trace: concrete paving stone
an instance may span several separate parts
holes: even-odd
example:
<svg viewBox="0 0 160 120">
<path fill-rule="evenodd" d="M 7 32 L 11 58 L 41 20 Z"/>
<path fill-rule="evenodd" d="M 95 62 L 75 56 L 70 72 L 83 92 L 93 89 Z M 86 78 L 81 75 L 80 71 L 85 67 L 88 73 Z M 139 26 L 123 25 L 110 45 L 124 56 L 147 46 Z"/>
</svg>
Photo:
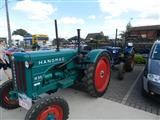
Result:
<svg viewBox="0 0 160 120">
<path fill-rule="evenodd" d="M 137 104 L 136 104 L 135 108 L 140 109 L 141 106 Z"/>
<path fill-rule="evenodd" d="M 144 106 L 138 106 L 141 108 L 138 108 L 145 111 L 146 109 L 146 107 Z M 155 112 L 155 114 L 156 114 L 156 113 Z"/>
<path fill-rule="evenodd" d="M 139 120 L 145 119 L 154 120 L 158 119 L 158 116 L 150 113 L 145 112 L 141 110 L 135 109 L 131 107 L 123 105 L 119 103 L 115 102 L 102 98 L 95 99 L 90 97 L 85 93 L 81 92 L 78 92 L 78 94 L 75 94 L 73 89 L 68 89 L 64 90 L 61 90 L 56 93 L 55 92 L 55 96 L 63 96 L 67 101 L 69 105 L 70 109 L 70 113 L 69 120 L 112 120 L 116 119 L 125 120 L 132 120 L 134 119 Z M 27 111 L 25 109 L 21 108 L 20 108 L 13 110 L 10 111 L 0 108 L 0 111 L 2 111 L 3 116 L 1 120 L 23 120 Z"/>
<path fill-rule="evenodd" d="M 129 106 L 131 104 L 128 102 L 126 102 L 125 105 Z"/>
<path fill-rule="evenodd" d="M 136 104 L 135 103 L 131 103 L 130 106 L 134 108 L 136 107 Z"/>
<path fill-rule="evenodd" d="M 160 107 L 157 112 L 158 114 L 159 116 L 160 114 Z"/>
<path fill-rule="evenodd" d="M 152 111 L 151 107 L 149 105 L 146 109 L 146 111 L 151 113 Z"/>
<path fill-rule="evenodd" d="M 158 109 L 152 108 L 152 113 L 154 114 L 158 114 Z"/>
</svg>

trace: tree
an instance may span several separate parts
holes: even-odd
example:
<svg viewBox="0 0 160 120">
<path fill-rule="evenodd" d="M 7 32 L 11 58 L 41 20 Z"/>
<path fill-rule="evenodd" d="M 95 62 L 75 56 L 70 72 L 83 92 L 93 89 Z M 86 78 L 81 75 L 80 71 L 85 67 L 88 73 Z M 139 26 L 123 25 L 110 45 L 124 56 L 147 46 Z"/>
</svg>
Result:
<svg viewBox="0 0 160 120">
<path fill-rule="evenodd" d="M 126 26 L 126 30 L 125 31 L 121 31 L 121 33 L 119 34 L 123 40 L 124 39 L 127 37 L 127 34 L 130 29 L 131 28 L 132 28 L 131 20 L 134 18 L 131 18 L 129 22 L 128 22 Z"/>
<path fill-rule="evenodd" d="M 104 35 L 99 35 L 99 34 L 95 36 L 95 39 L 100 40 L 102 40 L 104 37 Z"/>
<path fill-rule="evenodd" d="M 67 40 L 70 42 L 76 42 L 78 38 L 78 36 L 74 36 L 70 38 Z M 80 38 L 80 41 L 86 41 L 82 38 Z"/>
<path fill-rule="evenodd" d="M 127 25 L 126 26 L 126 33 L 132 26 L 131 21 L 134 19 L 132 18 L 131 17 Z"/>
<path fill-rule="evenodd" d="M 13 31 L 12 35 L 19 35 L 24 37 L 26 35 L 32 35 L 25 30 L 23 29 L 18 29 L 14 31 Z"/>
<path fill-rule="evenodd" d="M 125 39 L 126 31 L 120 31 L 122 32 L 119 34 L 123 40 L 124 37 Z"/>
<path fill-rule="evenodd" d="M 128 31 L 132 26 L 130 22 L 126 25 L 126 31 Z"/>
<path fill-rule="evenodd" d="M 109 36 L 104 36 L 105 40 L 109 40 Z"/>
</svg>

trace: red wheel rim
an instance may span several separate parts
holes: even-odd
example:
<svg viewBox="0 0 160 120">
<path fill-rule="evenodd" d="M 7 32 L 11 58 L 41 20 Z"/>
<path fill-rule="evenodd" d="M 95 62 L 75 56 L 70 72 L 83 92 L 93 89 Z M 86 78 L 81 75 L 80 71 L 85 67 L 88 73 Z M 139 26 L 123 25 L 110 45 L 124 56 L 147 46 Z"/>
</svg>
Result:
<svg viewBox="0 0 160 120">
<path fill-rule="evenodd" d="M 49 115 L 53 115 L 55 119 L 56 120 L 62 120 L 63 118 L 63 111 L 61 107 L 57 105 L 52 105 L 54 106 L 50 106 L 45 109 L 38 115 L 37 120 L 46 120 L 48 116 Z"/>
<path fill-rule="evenodd" d="M 9 97 L 9 92 L 11 88 L 9 88 L 9 86 L 5 87 L 3 90 L 2 97 L 4 101 L 6 104 L 10 104 L 14 105 L 18 104 L 18 101 L 16 100 L 11 100 Z"/>
<path fill-rule="evenodd" d="M 95 71 L 94 79 L 95 81 L 95 86 L 98 92 L 103 92 L 106 88 L 108 85 L 110 77 L 110 65 L 108 59 L 106 57 L 102 57 L 97 64 Z"/>
</svg>

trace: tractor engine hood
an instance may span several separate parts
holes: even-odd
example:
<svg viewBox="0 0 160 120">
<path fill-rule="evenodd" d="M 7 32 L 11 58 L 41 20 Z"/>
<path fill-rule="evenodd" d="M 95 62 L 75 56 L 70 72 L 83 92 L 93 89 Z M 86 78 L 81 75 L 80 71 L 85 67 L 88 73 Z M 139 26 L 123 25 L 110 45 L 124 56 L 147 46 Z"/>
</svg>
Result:
<svg viewBox="0 0 160 120">
<path fill-rule="evenodd" d="M 39 51 L 28 52 L 22 53 L 14 53 L 14 60 L 17 61 L 23 61 L 32 62 L 34 66 L 49 65 L 57 64 L 66 62 L 67 61 L 73 57 L 76 56 L 77 52 L 76 50 L 72 49 L 61 49 L 61 50 L 57 52 L 58 51 L 53 50 Z"/>
</svg>

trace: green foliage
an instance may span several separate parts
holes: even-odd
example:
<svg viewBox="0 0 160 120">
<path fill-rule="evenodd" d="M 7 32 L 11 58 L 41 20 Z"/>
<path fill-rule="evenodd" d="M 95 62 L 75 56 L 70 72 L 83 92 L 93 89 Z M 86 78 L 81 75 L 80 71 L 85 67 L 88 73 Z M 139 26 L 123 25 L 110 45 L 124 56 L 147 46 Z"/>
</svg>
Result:
<svg viewBox="0 0 160 120">
<path fill-rule="evenodd" d="M 129 22 L 126 27 L 127 32 L 131 27 L 132 27 L 131 22 Z"/>
<path fill-rule="evenodd" d="M 12 35 L 19 35 L 24 37 L 25 35 L 29 35 L 31 34 L 26 31 L 27 30 L 22 29 L 18 29 L 14 31 L 13 31 Z"/>
<path fill-rule="evenodd" d="M 122 39 L 125 38 L 126 33 L 127 32 L 123 31 L 119 34 Z"/>
<path fill-rule="evenodd" d="M 67 40 L 70 42 L 74 41 L 77 41 L 78 37 L 79 36 L 74 36 L 70 38 Z M 81 41 L 85 41 L 85 39 L 81 38 L 80 39 Z"/>
<path fill-rule="evenodd" d="M 138 54 L 136 54 L 134 58 L 135 63 L 138 64 L 146 64 L 146 60 L 142 55 Z"/>
</svg>

